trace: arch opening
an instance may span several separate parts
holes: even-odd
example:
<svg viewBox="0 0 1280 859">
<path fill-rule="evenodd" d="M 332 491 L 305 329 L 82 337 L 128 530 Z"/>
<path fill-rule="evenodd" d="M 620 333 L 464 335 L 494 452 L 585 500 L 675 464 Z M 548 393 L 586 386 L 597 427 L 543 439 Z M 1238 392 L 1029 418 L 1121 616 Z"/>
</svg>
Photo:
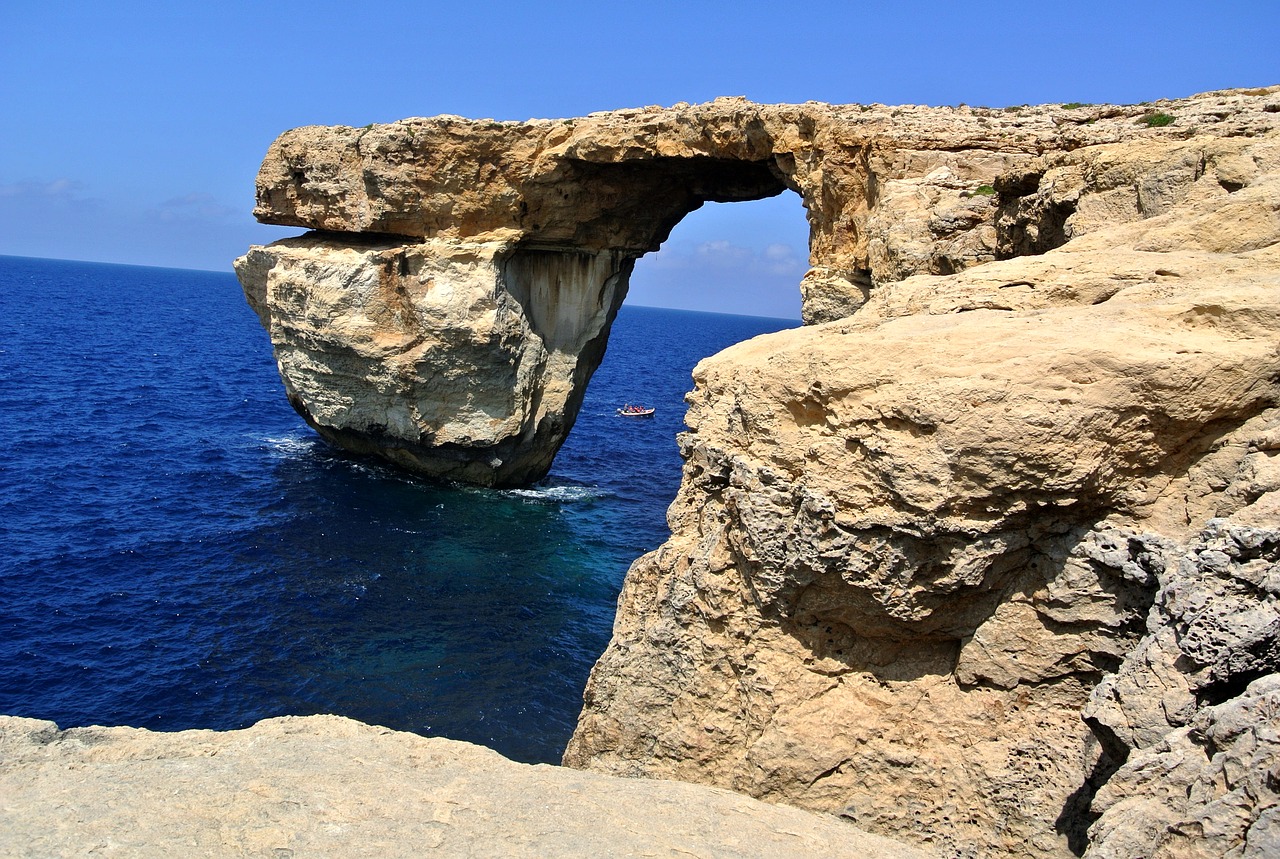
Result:
<svg viewBox="0 0 1280 859">
<path fill-rule="evenodd" d="M 601 207 L 610 209 L 610 222 L 636 224 L 646 217 L 656 251 L 641 255 L 613 249 L 594 251 L 524 245 L 505 263 L 505 282 L 546 351 L 544 366 L 562 365 L 556 376 L 570 382 L 553 422 L 538 425 L 537 432 L 567 440 L 588 397 L 605 416 L 626 402 L 647 402 L 663 411 L 662 432 L 671 438 L 668 465 L 673 481 L 680 471 L 673 438 L 683 427 L 683 401 L 695 363 L 749 337 L 801 323 L 801 281 L 809 267 L 809 225 L 797 193 L 789 192 L 768 163 L 701 160 L 708 173 L 693 173 L 688 159 L 668 159 L 681 168 L 677 173 L 644 173 L 627 177 L 658 197 L 648 200 L 640 194 L 601 200 Z M 687 316 L 669 315 L 666 332 L 652 315 L 642 318 L 623 311 L 624 298 L 628 307 L 710 313 L 759 319 L 754 323 L 692 322 Z M 593 385 L 592 380 L 609 353 L 644 365 L 615 369 L 607 381 Z M 620 337 L 642 336 L 655 345 L 647 357 L 633 348 L 614 349 L 612 345 Z M 544 465 L 528 473 L 550 471 L 561 442 L 530 447 L 542 450 Z M 634 382 L 629 389 L 617 384 L 618 373 Z M 615 182 L 622 173 L 612 169 L 602 173 Z M 622 206 L 639 214 L 630 219 L 619 211 Z M 613 187 L 597 177 L 597 186 Z M 641 336 L 631 327 L 648 328 Z"/>
<path fill-rule="evenodd" d="M 810 228 L 798 194 L 784 191 L 770 197 L 740 203 L 703 205 L 687 214 L 663 241 L 661 248 L 638 259 L 631 275 L 628 302 L 634 305 L 794 320 L 801 320 L 801 281 L 809 268 Z"/>
<path fill-rule="evenodd" d="M 770 236 L 777 211 L 799 211 L 785 191 L 798 191 L 788 162 L 764 144 L 734 147 L 708 141 L 701 154 L 663 155 L 618 147 L 574 149 L 521 174 L 508 164 L 478 176 L 487 191 L 463 194 L 447 185 L 461 174 L 445 163 L 438 172 L 419 165 L 413 175 L 436 182 L 432 195 L 415 183 L 375 180 L 381 162 L 363 161 L 359 175 L 343 166 L 329 182 L 283 175 L 272 219 L 312 226 L 317 232 L 253 250 L 236 264 L 246 291 L 272 337 L 278 363 L 295 407 L 321 435 L 349 449 L 377 454 L 424 476 L 495 486 L 527 485 L 544 477 L 578 414 L 588 382 L 599 364 L 638 260 L 658 251 L 642 264 L 638 304 L 797 319 L 811 243 L 794 217 L 789 239 Z M 724 225 L 744 217 L 716 203 L 750 203 L 776 214 L 750 217 L 745 239 Z M 744 338 L 710 346 L 698 359 Z M 680 223 L 685 223 L 664 253 L 663 246 Z M 354 237 L 379 234 L 373 245 Z"/>
</svg>

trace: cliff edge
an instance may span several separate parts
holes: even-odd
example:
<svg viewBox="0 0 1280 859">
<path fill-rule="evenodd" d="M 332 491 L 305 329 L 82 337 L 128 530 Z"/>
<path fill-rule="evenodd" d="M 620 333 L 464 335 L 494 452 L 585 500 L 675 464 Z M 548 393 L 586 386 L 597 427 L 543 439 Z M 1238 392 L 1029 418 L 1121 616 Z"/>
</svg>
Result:
<svg viewBox="0 0 1280 859">
<path fill-rule="evenodd" d="M 555 767 L 516 764 L 487 749 L 470 744 L 397 732 L 333 716 L 271 718 L 243 731 L 158 733 L 132 728 L 78 728 L 61 731 L 49 721 L 0 717 L 0 842 L 5 856 L 171 856 L 496 857 L 698 856 L 755 857 L 833 856 L 854 859 L 925 859 L 923 851 L 857 831 L 830 817 L 762 803 L 727 791 L 687 784 L 617 779 Z"/>
<path fill-rule="evenodd" d="M 810 224 L 810 269 L 800 285 L 805 322 L 831 321 L 854 313 L 880 286 L 918 274 L 946 274 L 1004 257 L 1043 252 L 1112 219 L 1150 217 L 1176 202 L 1206 168 L 1237 185 L 1252 175 L 1242 142 L 1273 130 L 1277 116 L 1266 111 L 1274 95 L 1210 95 L 1149 106 L 1055 106 L 1009 109 L 754 104 L 734 97 L 703 104 L 606 112 L 576 119 L 499 122 L 442 116 L 364 127 L 305 127 L 286 132 L 271 145 L 258 174 L 256 215 L 262 222 L 310 228 L 307 235 L 252 249 L 235 264 L 249 300 L 269 332 L 289 400 L 316 431 L 334 444 L 384 457 L 420 474 L 487 485 L 527 484 L 543 476 L 576 417 L 586 385 L 603 355 L 609 331 L 636 259 L 658 247 L 679 220 L 708 201 L 743 201 L 796 192 Z M 1145 159 L 1168 162 L 1159 182 L 1133 183 L 1125 153 L 1139 148 Z M 1093 177 L 1070 153 L 1103 149 L 1115 153 Z M 1219 142 L 1205 151 L 1196 138 Z"/>
</svg>

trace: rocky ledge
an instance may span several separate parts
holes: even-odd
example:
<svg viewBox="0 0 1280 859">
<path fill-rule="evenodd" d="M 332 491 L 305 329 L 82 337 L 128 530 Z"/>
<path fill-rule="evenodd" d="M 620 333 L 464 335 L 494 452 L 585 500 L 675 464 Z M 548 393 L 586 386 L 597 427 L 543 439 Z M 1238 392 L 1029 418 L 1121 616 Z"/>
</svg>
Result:
<svg viewBox="0 0 1280 859">
<path fill-rule="evenodd" d="M 618 779 L 555 767 L 516 764 L 481 746 L 390 731 L 333 716 L 275 718 L 241 731 L 157 733 L 131 728 L 80 728 L 61 731 L 51 722 L 0 716 L 0 842 L 5 856 L 171 856 L 480 857 L 582 857 L 621 856 L 791 857 L 808 855 L 868 859 L 925 859 L 925 852 L 857 831 L 833 818 L 770 805 L 722 790 L 668 782 Z"/>
</svg>

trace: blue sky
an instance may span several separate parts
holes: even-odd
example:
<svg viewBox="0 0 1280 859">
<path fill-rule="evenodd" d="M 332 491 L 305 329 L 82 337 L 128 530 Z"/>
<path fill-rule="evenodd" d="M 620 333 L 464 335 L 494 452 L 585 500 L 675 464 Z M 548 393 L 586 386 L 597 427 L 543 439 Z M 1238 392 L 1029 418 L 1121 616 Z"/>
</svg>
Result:
<svg viewBox="0 0 1280 859">
<path fill-rule="evenodd" d="M 303 124 L 363 124 L 444 113 L 504 119 L 575 116 L 598 110 L 741 95 L 763 102 L 819 101 L 990 105 L 1056 102 L 1138 102 L 1226 87 L 1280 84 L 1280 4 L 1273 0 L 1210 3 L 1166 2 L 803 2 L 478 2 L 110 2 L 0 0 L 0 253 L 223 270 L 248 246 L 297 232 L 255 224 L 251 216 L 255 171 L 269 143 L 280 131 Z M 795 317 L 799 306 L 796 285 L 807 264 L 806 230 L 798 197 L 787 194 L 771 201 L 705 207 L 678 226 L 661 253 L 641 259 L 633 283 L 633 303 Z"/>
</svg>

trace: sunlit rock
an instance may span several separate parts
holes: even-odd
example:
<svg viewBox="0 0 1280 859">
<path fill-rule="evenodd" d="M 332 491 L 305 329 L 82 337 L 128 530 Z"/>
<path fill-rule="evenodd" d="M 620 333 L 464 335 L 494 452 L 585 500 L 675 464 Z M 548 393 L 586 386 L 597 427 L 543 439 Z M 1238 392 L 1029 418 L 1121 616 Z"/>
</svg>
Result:
<svg viewBox="0 0 1280 859">
<path fill-rule="evenodd" d="M 50 721 L 0 716 L 0 840 L 6 856 L 57 857 L 105 854 L 134 857 L 208 856 L 407 857 L 504 857 L 705 856 L 780 859 L 809 855 L 845 859 L 928 859 L 928 852 L 851 828 L 832 817 L 766 804 L 740 795 L 696 785 L 617 779 L 542 765 L 518 764 L 478 745 L 393 731 L 335 716 L 285 717 L 264 720 L 246 730 L 157 732 L 121 726 L 60 729 Z"/>
<path fill-rule="evenodd" d="M 824 812 L 952 856 L 1067 856 L 1085 851 L 1180 850 L 1206 831 L 1231 855 L 1265 855 L 1273 841 L 1273 780 L 1239 773 L 1280 772 L 1271 735 L 1276 664 L 1274 536 L 1259 555 L 1202 545 L 1215 518 L 1273 535 L 1280 501 L 1280 88 L 1215 93 L 1149 106 L 1050 106 L 1009 109 L 752 104 L 740 99 L 511 124 L 440 117 L 366 128 L 295 129 L 273 144 L 258 180 L 258 218 L 315 232 L 248 253 L 237 265 L 248 296 L 269 330 L 291 401 L 325 437 L 438 476 L 495 484 L 536 479 L 569 429 L 635 261 L 700 203 L 798 193 L 810 223 L 810 270 L 800 284 L 806 328 L 754 339 L 706 360 L 693 373 L 682 488 L 668 512 L 672 538 L 629 570 L 611 643 L 594 670 L 566 764 L 616 774 L 698 781 Z M 1158 768 L 1178 768 L 1174 799 Z"/>
<path fill-rule="evenodd" d="M 380 455 L 419 474 L 485 485 L 526 484 L 544 475 L 577 414 L 589 378 L 602 357 L 608 332 L 625 292 L 631 259 L 615 252 L 514 249 L 504 243 L 430 239 L 414 243 L 308 236 L 253 249 L 236 264 L 249 299 L 269 332 L 289 401 L 324 438 L 349 450 Z"/>
<path fill-rule="evenodd" d="M 1280 671 L 1274 579 L 1280 467 L 1280 120 L 1272 93 L 1205 96 L 1223 118 L 1196 123 L 1186 102 L 1170 104 L 1178 134 L 1155 134 L 1120 145 L 1102 142 L 1040 157 L 1033 175 L 1004 172 L 992 182 L 998 237 L 1025 232 L 1012 246 L 1041 253 L 872 284 L 866 304 L 845 319 L 755 338 L 707 359 L 696 368 L 682 443 L 683 484 L 667 515 L 673 536 L 629 569 L 610 645 L 594 670 L 565 763 L 612 774 L 697 780 L 847 817 L 861 827 L 929 846 L 945 856 L 1071 856 L 1098 839 L 1099 856 L 1186 855 L 1210 837 L 1215 855 L 1267 855 L 1277 803 L 1264 773 L 1280 772 L 1267 678 Z M 955 181 L 940 171 L 879 198 L 928 200 L 938 221 L 957 222 L 957 206 L 931 188 Z M 1205 543 L 1206 524 L 1226 515 L 1254 526 Z M 911 223 L 905 238 L 874 253 L 902 275 Z M 1220 749 L 1195 733 L 1202 724 L 1234 744 Z M 1031 129 L 1055 112 L 1050 107 L 1020 113 Z"/>
</svg>

